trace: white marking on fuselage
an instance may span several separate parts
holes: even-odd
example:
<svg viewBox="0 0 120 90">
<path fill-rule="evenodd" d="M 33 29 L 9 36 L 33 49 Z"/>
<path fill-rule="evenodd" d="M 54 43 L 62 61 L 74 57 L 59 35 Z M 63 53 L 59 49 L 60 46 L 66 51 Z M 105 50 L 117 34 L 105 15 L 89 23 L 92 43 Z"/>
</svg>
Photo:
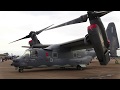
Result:
<svg viewBox="0 0 120 90">
<path fill-rule="evenodd" d="M 54 59 L 50 58 L 50 62 L 53 62 L 53 60 Z"/>
</svg>

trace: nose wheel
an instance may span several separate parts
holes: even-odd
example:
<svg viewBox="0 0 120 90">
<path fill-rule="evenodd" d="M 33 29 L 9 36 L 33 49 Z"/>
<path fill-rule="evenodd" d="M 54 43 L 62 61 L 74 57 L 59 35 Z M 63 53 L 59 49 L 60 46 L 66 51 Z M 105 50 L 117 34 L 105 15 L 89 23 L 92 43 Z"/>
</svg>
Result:
<svg viewBox="0 0 120 90">
<path fill-rule="evenodd" d="M 21 74 L 23 72 L 23 68 L 19 68 L 18 72 L 19 71 Z"/>
</svg>

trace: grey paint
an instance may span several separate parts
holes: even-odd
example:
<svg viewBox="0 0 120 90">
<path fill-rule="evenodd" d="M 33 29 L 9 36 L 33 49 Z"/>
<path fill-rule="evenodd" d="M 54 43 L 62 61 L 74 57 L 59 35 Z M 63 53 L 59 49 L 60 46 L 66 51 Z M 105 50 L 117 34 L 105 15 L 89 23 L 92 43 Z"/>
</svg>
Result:
<svg viewBox="0 0 120 90">
<path fill-rule="evenodd" d="M 40 49 L 36 48 L 38 49 L 34 49 L 38 51 L 39 56 L 34 57 L 30 55 L 31 56 L 27 56 L 25 53 L 24 56 L 22 56 L 14 60 L 13 61 L 14 66 L 16 64 L 15 68 L 16 67 L 23 67 L 25 68 L 32 67 L 36 68 L 34 67 L 39 67 L 45 65 L 48 67 L 52 66 L 57 65 L 61 67 L 65 67 L 65 65 L 68 65 L 76 67 L 76 66 L 80 64 L 84 64 L 86 65 L 90 63 L 92 59 L 96 56 L 94 51 L 86 51 L 86 49 L 82 50 L 78 50 L 69 52 L 62 52 L 60 51 L 56 52 L 58 54 L 57 57 L 53 57 L 52 53 L 53 53 L 56 51 L 48 51 L 42 50 L 44 49 Z M 46 56 L 46 52 L 48 53 L 48 56 Z M 75 58 L 74 53 L 76 53 L 76 57 Z M 31 49 L 26 50 L 29 51 L 31 51 Z M 33 49 L 32 50 L 33 52 Z"/>
<path fill-rule="evenodd" d="M 112 21 L 110 24 L 109 22 L 107 29 L 106 30 L 108 38 L 110 41 L 110 48 L 109 46 L 111 57 L 116 57 L 117 55 L 117 50 L 119 47 L 119 42 L 116 29 L 115 25 Z"/>
</svg>

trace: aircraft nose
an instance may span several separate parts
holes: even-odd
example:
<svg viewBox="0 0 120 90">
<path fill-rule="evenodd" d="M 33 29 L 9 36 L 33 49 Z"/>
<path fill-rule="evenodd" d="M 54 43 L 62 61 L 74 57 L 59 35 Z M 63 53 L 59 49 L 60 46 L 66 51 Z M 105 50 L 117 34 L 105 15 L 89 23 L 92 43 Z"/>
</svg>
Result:
<svg viewBox="0 0 120 90">
<path fill-rule="evenodd" d="M 13 66 L 17 67 L 19 62 L 18 60 L 14 59 L 11 65 L 12 66 Z"/>
<path fill-rule="evenodd" d="M 12 61 L 16 63 L 18 62 L 19 62 L 19 61 L 15 59 L 15 60 Z"/>
</svg>

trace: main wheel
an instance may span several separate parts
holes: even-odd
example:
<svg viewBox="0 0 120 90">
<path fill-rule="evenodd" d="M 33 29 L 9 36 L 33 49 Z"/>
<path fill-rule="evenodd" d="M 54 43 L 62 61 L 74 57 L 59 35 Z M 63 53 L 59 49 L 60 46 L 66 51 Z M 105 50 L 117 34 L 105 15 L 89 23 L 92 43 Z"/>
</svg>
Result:
<svg viewBox="0 0 120 90">
<path fill-rule="evenodd" d="M 76 69 L 77 67 L 77 70 L 83 70 L 83 68 L 79 65 L 77 65 Z"/>
<path fill-rule="evenodd" d="M 115 60 L 115 64 L 119 64 L 118 60 Z"/>
</svg>

